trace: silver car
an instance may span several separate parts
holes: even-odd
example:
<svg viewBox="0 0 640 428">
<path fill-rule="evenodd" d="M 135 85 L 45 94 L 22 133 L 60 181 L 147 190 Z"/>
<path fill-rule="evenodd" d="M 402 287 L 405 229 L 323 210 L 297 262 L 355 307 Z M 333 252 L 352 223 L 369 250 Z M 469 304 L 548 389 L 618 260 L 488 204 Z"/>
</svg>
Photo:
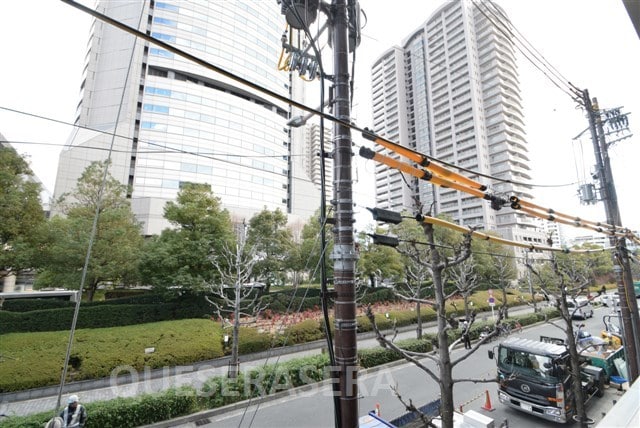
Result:
<svg viewBox="0 0 640 428">
<path fill-rule="evenodd" d="M 567 301 L 567 306 L 572 318 L 586 319 L 593 317 L 594 313 L 593 308 L 590 301 L 585 297 L 576 297 L 575 299 Z"/>
</svg>

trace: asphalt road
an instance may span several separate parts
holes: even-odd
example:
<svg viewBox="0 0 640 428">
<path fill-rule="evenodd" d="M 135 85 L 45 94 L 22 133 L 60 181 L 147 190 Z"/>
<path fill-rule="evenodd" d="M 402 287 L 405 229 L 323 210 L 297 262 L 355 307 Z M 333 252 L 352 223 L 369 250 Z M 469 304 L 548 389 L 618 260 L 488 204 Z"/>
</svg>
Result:
<svg viewBox="0 0 640 428">
<path fill-rule="evenodd" d="M 252 404 L 226 412 L 215 411 L 215 415 L 202 413 L 195 419 L 174 424 L 154 425 L 184 428 L 203 427 L 272 427 L 276 428 L 290 427 L 303 428 L 334 427 L 332 391 L 330 386 L 316 386 L 304 392 L 293 392 L 282 398 L 257 404 Z M 417 405 L 422 405 L 439 397 L 439 384 L 418 367 L 407 363 L 396 363 L 361 375 L 359 379 L 359 412 L 362 416 L 379 405 L 382 417 L 391 420 L 405 413 L 405 408 L 392 389 L 397 388 L 398 393 L 406 400 L 410 399 Z M 495 382 L 484 383 L 463 382 L 455 384 L 454 391 L 456 410 L 462 406 L 464 411 L 472 409 L 493 418 L 498 426 L 506 418 L 511 427 L 528 428 L 559 425 L 502 406 L 497 399 L 497 387 Z M 454 368 L 454 379 L 484 379 L 494 381 L 496 373 L 495 361 L 489 359 L 487 351 L 497 345 L 498 341 L 493 342 L 482 346 Z M 588 409 L 588 415 L 597 422 L 613 405 L 621 393 L 609 388 L 603 398 L 594 398 Z M 519 335 L 526 338 L 539 339 L 540 335 L 562 337 L 564 333 L 548 323 L 525 328 Z M 597 336 L 602 328 L 602 316 L 611 312 L 606 308 L 596 308 L 594 318 L 585 321 L 586 330 Z M 461 347 L 453 351 L 453 359 L 465 357 L 465 350 Z M 435 363 L 423 358 L 425 365 L 433 368 Z M 488 403 L 493 411 L 484 410 Z M 404 336 L 411 336 L 414 332 L 407 332 Z M 359 347 L 368 347 L 363 343 L 359 343 Z"/>
</svg>

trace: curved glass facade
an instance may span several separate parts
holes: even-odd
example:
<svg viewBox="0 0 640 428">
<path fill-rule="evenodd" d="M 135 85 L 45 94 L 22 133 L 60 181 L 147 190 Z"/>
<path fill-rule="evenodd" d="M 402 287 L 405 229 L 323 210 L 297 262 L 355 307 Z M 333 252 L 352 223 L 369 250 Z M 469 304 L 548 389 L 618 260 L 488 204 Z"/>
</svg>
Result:
<svg viewBox="0 0 640 428">
<path fill-rule="evenodd" d="M 169 225 L 161 218 L 164 202 L 174 199 L 183 184 L 190 182 L 209 184 L 213 192 L 236 217 L 248 217 L 264 208 L 290 212 L 290 143 L 285 124 L 289 114 L 289 107 L 237 82 L 231 78 L 209 70 L 151 43 L 147 43 L 97 20 L 92 28 L 77 120 L 78 124 L 115 133 L 120 136 L 114 145 L 122 150 L 112 155 L 112 175 L 131 187 L 130 195 L 134 212 L 145 225 L 145 235 L 157 233 Z M 278 71 L 277 64 L 285 22 L 277 5 L 269 2 L 235 1 L 214 2 L 203 0 L 154 2 L 135 0 L 100 2 L 97 10 L 255 84 L 286 97 L 290 96 L 288 73 Z M 55 193 L 59 195 L 73 188 L 78 177 L 90 161 L 107 157 L 102 150 L 99 154 L 92 147 L 108 147 L 110 143 L 108 136 L 76 132 L 70 138 L 61 158 Z"/>
</svg>

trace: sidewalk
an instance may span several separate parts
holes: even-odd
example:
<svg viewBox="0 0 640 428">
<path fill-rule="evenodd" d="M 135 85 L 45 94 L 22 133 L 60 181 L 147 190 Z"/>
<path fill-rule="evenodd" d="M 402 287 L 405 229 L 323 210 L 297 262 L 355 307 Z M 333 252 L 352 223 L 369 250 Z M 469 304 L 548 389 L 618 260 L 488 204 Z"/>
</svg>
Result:
<svg viewBox="0 0 640 428">
<path fill-rule="evenodd" d="M 111 400 L 120 397 L 131 397 L 143 394 L 155 393 L 172 388 L 187 385 L 197 389 L 206 381 L 214 376 L 226 376 L 229 357 L 197 363 L 187 366 L 169 367 L 139 372 L 130 367 L 120 367 L 117 373 L 108 378 L 69 383 L 65 385 L 62 400 L 72 393 L 78 394 L 82 403 Z M 21 416 L 53 410 L 56 405 L 59 386 L 50 387 L 0 395 L 0 414 L 11 416 Z M 240 356 L 240 370 L 244 369 L 282 362 L 292 359 L 319 354 L 326 351 L 327 344 L 325 340 L 275 349 L 255 354 Z M 376 348 L 378 344 L 373 332 L 358 334 L 358 349 Z M 397 339 L 415 338 L 416 324 L 399 328 Z M 436 332 L 436 321 L 423 323 L 423 334 Z M 510 314 L 532 312 L 531 308 L 526 306 L 510 308 Z M 486 316 L 487 312 L 479 315 Z"/>
</svg>

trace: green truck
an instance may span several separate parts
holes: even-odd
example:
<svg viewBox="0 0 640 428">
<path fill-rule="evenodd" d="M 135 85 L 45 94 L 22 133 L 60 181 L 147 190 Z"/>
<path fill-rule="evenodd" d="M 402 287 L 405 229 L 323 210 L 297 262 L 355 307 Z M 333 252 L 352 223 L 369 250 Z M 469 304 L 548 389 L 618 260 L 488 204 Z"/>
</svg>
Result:
<svg viewBox="0 0 640 428">
<path fill-rule="evenodd" d="M 608 382 L 611 376 L 617 376 L 618 372 L 615 366 L 614 361 L 617 359 L 625 359 L 624 351 L 623 347 L 620 347 L 616 350 L 605 352 L 582 352 L 582 355 L 590 359 L 591 365 L 602 368 L 606 374 L 606 381 Z"/>
</svg>

